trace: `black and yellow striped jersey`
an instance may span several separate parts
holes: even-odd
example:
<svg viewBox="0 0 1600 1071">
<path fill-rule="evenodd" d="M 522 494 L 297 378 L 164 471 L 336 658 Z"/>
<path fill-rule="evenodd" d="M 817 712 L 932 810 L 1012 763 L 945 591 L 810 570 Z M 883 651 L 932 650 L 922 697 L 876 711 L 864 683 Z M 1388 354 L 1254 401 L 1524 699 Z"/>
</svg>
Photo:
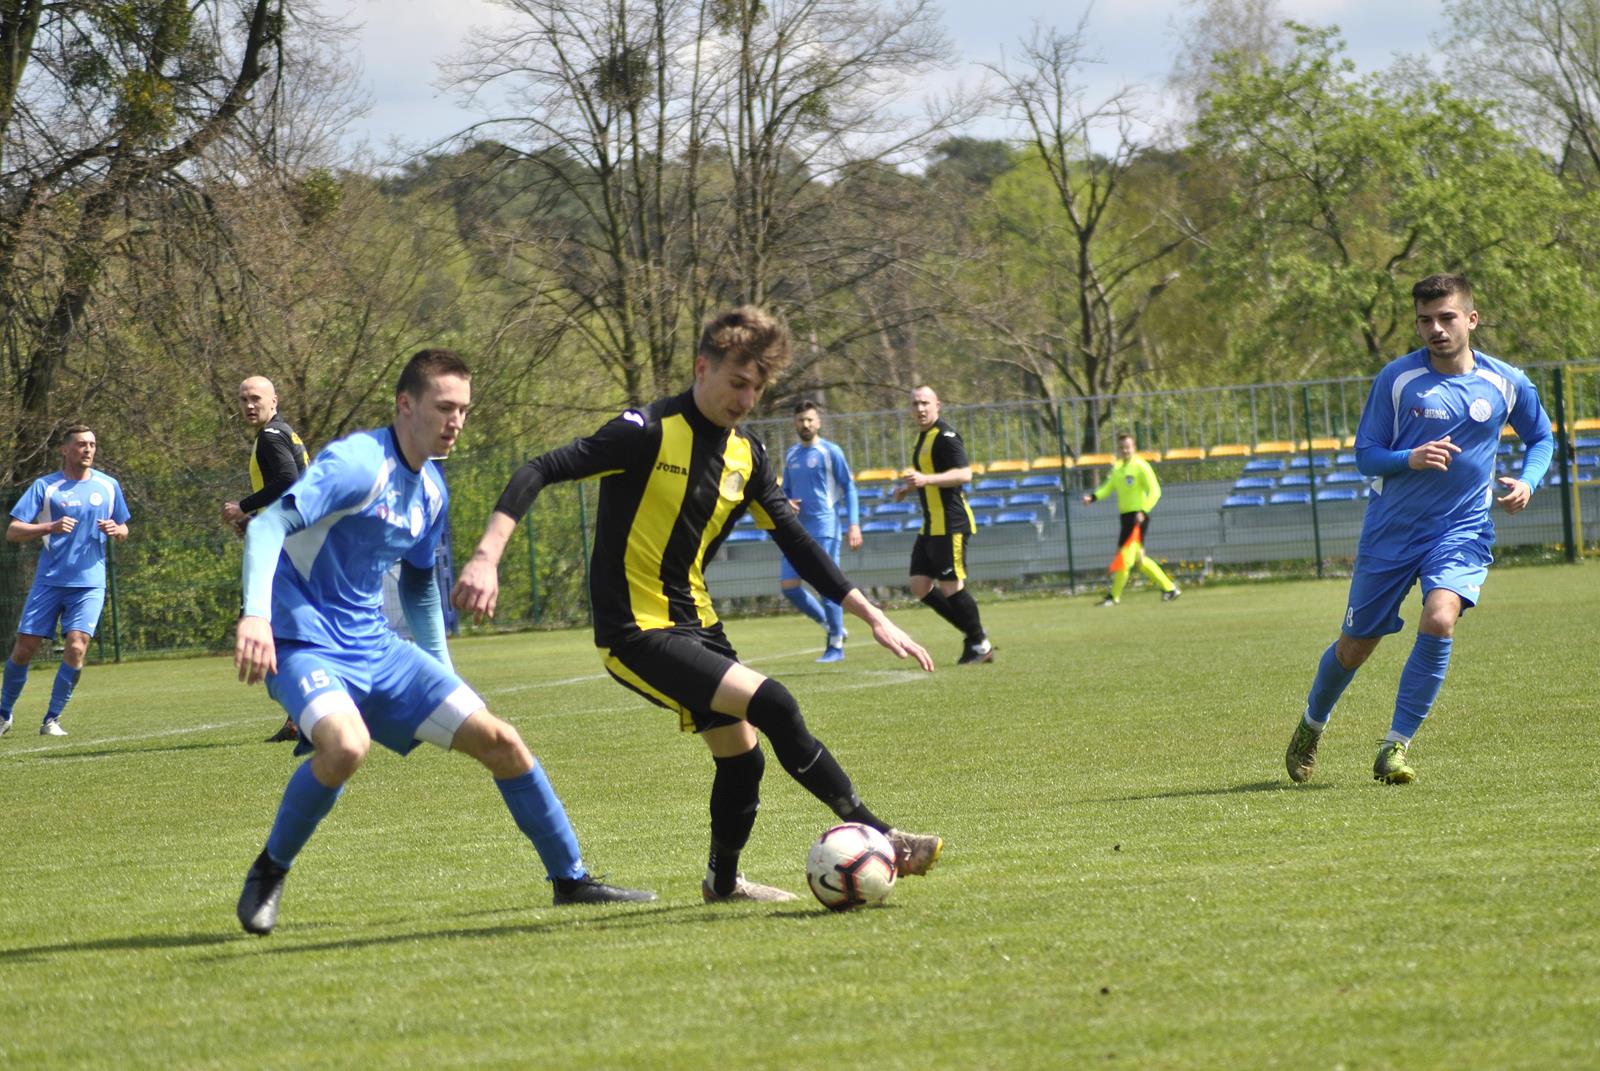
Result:
<svg viewBox="0 0 1600 1071">
<path fill-rule="evenodd" d="M 276 501 L 295 481 L 308 465 L 309 457 L 303 442 L 288 424 L 279 416 L 274 416 L 256 435 L 251 453 L 249 475 L 253 493 L 240 501 L 239 508 L 247 514 L 253 514 Z"/>
<path fill-rule="evenodd" d="M 718 426 L 698 411 L 691 391 L 622 413 L 593 434 L 528 461 L 512 478 L 495 509 L 519 521 L 546 483 L 601 477 L 595 540 L 591 556 L 590 587 L 596 642 L 608 648 L 635 631 L 686 626 L 707 627 L 718 621 L 704 579 L 704 562 L 713 555 L 747 509 L 760 528 L 767 529 L 797 572 L 826 598 L 841 602 L 853 587 L 823 549 L 805 532 L 778 486 L 763 443 L 745 431 Z"/>
<path fill-rule="evenodd" d="M 927 487 L 918 489 L 924 519 L 920 534 L 937 536 L 974 532 L 974 519 L 960 487 Z M 940 419 L 920 434 L 914 450 L 913 466 L 918 472 L 930 475 L 970 465 L 960 435 L 945 421 Z"/>
</svg>

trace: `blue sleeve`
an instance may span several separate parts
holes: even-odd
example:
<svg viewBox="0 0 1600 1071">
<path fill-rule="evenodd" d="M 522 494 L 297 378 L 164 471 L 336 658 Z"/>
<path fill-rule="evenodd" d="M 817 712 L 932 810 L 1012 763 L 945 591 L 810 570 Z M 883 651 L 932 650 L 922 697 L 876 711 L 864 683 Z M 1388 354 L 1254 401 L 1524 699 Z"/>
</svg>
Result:
<svg viewBox="0 0 1600 1071">
<path fill-rule="evenodd" d="M 399 570 L 398 593 L 404 615 L 415 642 L 422 650 L 453 671 L 453 665 L 448 651 L 441 598 L 432 568 L 420 568 L 407 561 L 402 561 Z"/>
<path fill-rule="evenodd" d="M 336 441 L 324 449 L 280 501 L 285 502 L 302 517 L 307 527 L 330 514 L 358 506 L 371 494 L 384 461 L 382 449 L 371 437 L 360 436 Z"/>
<path fill-rule="evenodd" d="M 1386 477 L 1409 468 L 1409 451 L 1394 449 L 1392 443 L 1395 415 L 1389 386 L 1393 378 L 1387 368 L 1375 378 L 1357 428 L 1355 447 L 1358 472 L 1367 477 Z"/>
<path fill-rule="evenodd" d="M 38 516 L 42 508 L 45 483 L 44 479 L 36 479 L 11 510 L 11 516 L 17 520 L 32 524 Z"/>
<path fill-rule="evenodd" d="M 833 450 L 836 478 L 844 493 L 847 506 L 847 525 L 852 526 L 859 526 L 859 498 L 850 467 L 841 449 L 835 444 L 830 444 Z"/>
<path fill-rule="evenodd" d="M 1511 415 L 1510 423 L 1525 446 L 1525 455 L 1519 478 L 1527 482 L 1531 490 L 1537 490 L 1547 473 L 1555 451 L 1555 444 L 1548 415 L 1543 408 L 1536 388 L 1526 376 L 1519 374 L 1516 384 L 1517 392 L 1516 405 Z"/>
<path fill-rule="evenodd" d="M 254 616 L 271 620 L 272 585 L 280 553 L 288 535 L 307 526 L 299 514 L 280 499 L 252 519 L 246 530 L 242 575 L 243 594 L 241 616 Z"/>
<path fill-rule="evenodd" d="M 111 511 L 111 518 L 119 524 L 126 524 L 130 519 L 131 515 L 127 507 L 120 482 L 114 482 L 114 496 Z"/>
</svg>

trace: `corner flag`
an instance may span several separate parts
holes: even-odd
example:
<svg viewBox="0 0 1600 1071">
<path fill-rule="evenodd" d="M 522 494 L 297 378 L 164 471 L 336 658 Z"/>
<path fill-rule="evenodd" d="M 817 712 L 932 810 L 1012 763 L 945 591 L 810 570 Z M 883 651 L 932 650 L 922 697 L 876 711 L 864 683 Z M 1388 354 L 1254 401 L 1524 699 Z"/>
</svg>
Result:
<svg viewBox="0 0 1600 1071">
<path fill-rule="evenodd" d="M 1142 553 L 1142 539 L 1141 526 L 1135 525 L 1126 541 L 1122 544 L 1110 565 L 1109 571 L 1115 573 L 1130 569 L 1138 560 Z"/>
</svg>

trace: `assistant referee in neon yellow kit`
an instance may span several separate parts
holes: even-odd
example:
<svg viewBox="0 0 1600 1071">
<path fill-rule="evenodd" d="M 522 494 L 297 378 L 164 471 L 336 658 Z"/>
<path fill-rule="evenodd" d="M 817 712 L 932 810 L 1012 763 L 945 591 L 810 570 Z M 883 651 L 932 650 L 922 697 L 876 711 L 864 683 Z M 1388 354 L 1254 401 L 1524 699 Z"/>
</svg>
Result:
<svg viewBox="0 0 1600 1071">
<path fill-rule="evenodd" d="M 1161 498 L 1161 486 L 1150 464 L 1137 454 L 1135 440 L 1131 432 L 1123 431 L 1117 437 L 1117 460 L 1102 483 L 1092 493 L 1083 495 L 1084 504 L 1089 505 L 1115 490 L 1120 516 L 1119 549 L 1126 546 L 1136 527 L 1140 533 L 1139 540 L 1126 556 L 1119 554 L 1111 573 L 1111 589 L 1098 606 L 1116 606 L 1135 564 L 1163 592 L 1163 601 L 1172 601 L 1180 596 L 1181 592 L 1159 565 L 1144 554 L 1143 547 L 1149 536 L 1150 512 Z"/>
</svg>

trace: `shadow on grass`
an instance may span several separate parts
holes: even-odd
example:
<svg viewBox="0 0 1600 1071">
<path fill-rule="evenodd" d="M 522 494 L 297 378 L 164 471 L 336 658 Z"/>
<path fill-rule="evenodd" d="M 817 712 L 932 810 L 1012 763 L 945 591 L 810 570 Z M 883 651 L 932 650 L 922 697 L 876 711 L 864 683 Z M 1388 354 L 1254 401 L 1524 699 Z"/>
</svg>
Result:
<svg viewBox="0 0 1600 1071">
<path fill-rule="evenodd" d="M 1326 790 L 1334 786 L 1326 782 L 1311 784 L 1297 784 L 1280 780 L 1270 780 L 1232 786 L 1183 790 L 1155 793 L 1087 799 L 1081 802 L 1129 802 L 1214 796 L 1249 793 L 1280 792 L 1295 792 L 1299 793 Z"/>
<path fill-rule="evenodd" d="M 52 956 L 121 951 L 144 951 L 175 948 L 200 947 L 234 941 L 240 934 L 200 933 L 196 934 L 152 934 L 24 947 L 0 950 L 0 962 L 42 960 Z"/>
<path fill-rule="evenodd" d="M 247 745 L 248 741 L 209 741 L 155 746 L 107 748 L 95 750 L 72 750 L 68 749 L 36 752 L 16 757 L 39 761 L 67 760 L 133 756 L 145 754 L 184 752 L 241 747 Z"/>
</svg>

